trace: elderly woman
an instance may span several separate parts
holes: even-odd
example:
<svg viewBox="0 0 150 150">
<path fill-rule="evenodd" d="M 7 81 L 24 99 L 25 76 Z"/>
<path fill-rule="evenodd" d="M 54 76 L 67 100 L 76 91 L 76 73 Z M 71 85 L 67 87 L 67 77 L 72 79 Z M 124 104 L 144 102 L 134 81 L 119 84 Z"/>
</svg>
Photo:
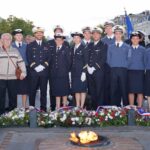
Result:
<svg viewBox="0 0 150 150">
<path fill-rule="evenodd" d="M 17 79 L 16 74 L 16 70 L 17 64 L 21 70 L 20 80 L 22 80 L 24 79 L 26 75 L 26 71 L 25 64 L 20 54 L 17 49 L 12 47 L 11 45 L 12 41 L 12 36 L 8 33 L 3 33 L 1 37 L 2 47 L 0 47 L 0 114 L 3 114 L 5 111 L 5 100 L 6 90 L 8 91 L 9 103 L 9 111 L 12 110 L 17 107 L 17 103 L 16 80 Z"/>
</svg>

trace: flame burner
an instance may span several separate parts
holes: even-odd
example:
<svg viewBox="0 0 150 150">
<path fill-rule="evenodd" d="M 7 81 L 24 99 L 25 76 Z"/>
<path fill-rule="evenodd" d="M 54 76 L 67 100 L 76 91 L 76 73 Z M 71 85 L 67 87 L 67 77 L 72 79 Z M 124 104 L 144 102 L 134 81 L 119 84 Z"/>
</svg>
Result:
<svg viewBox="0 0 150 150">
<path fill-rule="evenodd" d="M 107 137 L 103 136 L 101 136 L 92 131 L 81 131 L 81 132 L 77 134 L 74 132 L 70 134 L 70 141 L 72 145 L 83 147 L 100 147 L 109 145 L 111 143 Z"/>
</svg>

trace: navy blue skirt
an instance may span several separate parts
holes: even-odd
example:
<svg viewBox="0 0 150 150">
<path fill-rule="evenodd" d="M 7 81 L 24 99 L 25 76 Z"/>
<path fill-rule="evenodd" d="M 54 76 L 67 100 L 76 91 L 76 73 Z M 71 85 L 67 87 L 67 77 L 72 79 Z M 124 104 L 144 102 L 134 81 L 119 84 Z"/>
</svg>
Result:
<svg viewBox="0 0 150 150">
<path fill-rule="evenodd" d="M 144 93 L 144 71 L 142 70 L 129 70 L 128 73 L 128 92 L 131 93 Z"/>
<path fill-rule="evenodd" d="M 146 70 L 145 81 L 145 96 L 150 96 L 150 70 Z"/>
<path fill-rule="evenodd" d="M 51 78 L 51 82 L 50 85 L 53 97 L 54 96 L 66 96 L 70 94 L 70 90 L 69 77 L 63 77 L 59 78 Z"/>
<path fill-rule="evenodd" d="M 72 77 L 72 81 L 71 86 L 72 88 L 71 89 L 72 93 L 78 93 L 87 92 L 87 80 L 83 82 L 82 82 L 80 78 L 82 77 Z"/>
<path fill-rule="evenodd" d="M 27 76 L 25 79 L 21 80 L 17 80 L 16 84 L 17 86 L 17 94 L 20 95 L 28 95 L 29 93 L 29 80 Z"/>
<path fill-rule="evenodd" d="M 30 84 L 29 77 L 29 68 L 30 67 L 26 66 L 27 75 L 25 79 L 21 80 L 17 80 L 16 84 L 17 86 L 17 94 L 20 95 L 28 95 L 29 93 Z"/>
</svg>

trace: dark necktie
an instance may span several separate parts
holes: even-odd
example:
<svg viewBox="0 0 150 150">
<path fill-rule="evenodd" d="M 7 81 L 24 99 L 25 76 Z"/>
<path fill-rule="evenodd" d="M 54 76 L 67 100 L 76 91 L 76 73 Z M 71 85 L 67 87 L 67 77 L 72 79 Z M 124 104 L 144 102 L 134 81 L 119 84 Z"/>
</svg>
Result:
<svg viewBox="0 0 150 150">
<path fill-rule="evenodd" d="M 38 45 L 41 46 L 41 41 L 40 42 L 39 40 Z"/>
<path fill-rule="evenodd" d="M 57 52 L 59 52 L 60 47 L 57 47 Z"/>
<path fill-rule="evenodd" d="M 19 48 L 21 48 L 21 43 L 19 43 Z"/>
<path fill-rule="evenodd" d="M 86 46 L 88 46 L 88 44 L 90 43 L 86 42 Z"/>
<path fill-rule="evenodd" d="M 110 37 L 109 40 L 112 40 Z"/>
<path fill-rule="evenodd" d="M 117 43 L 117 47 L 119 48 L 119 43 Z"/>
<path fill-rule="evenodd" d="M 74 55 L 77 49 L 77 47 L 75 47 L 74 50 Z"/>
</svg>

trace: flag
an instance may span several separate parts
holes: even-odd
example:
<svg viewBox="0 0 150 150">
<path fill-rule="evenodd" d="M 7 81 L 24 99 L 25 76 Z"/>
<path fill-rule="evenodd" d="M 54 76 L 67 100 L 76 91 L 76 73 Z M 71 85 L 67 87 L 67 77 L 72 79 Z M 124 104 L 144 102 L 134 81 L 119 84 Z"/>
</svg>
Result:
<svg viewBox="0 0 150 150">
<path fill-rule="evenodd" d="M 133 32 L 133 27 L 130 19 L 128 15 L 127 14 L 126 9 L 125 12 L 125 19 L 127 30 L 127 35 L 129 39 L 130 37 L 131 32 Z"/>
</svg>

